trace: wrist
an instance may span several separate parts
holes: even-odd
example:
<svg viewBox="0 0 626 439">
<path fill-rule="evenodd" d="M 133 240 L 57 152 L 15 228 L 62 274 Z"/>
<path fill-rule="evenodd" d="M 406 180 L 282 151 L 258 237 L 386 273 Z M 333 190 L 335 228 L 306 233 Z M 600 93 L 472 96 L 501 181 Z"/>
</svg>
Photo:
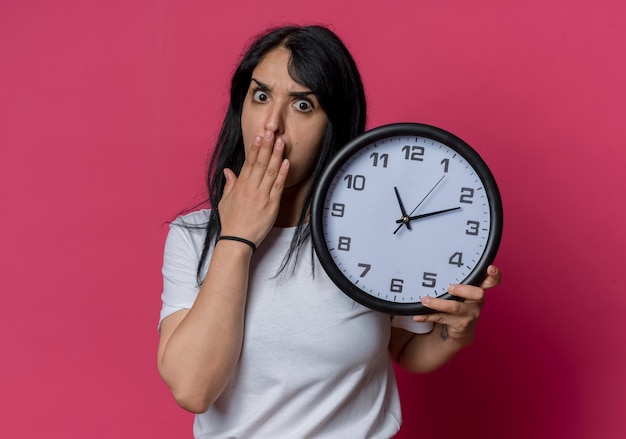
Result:
<svg viewBox="0 0 626 439">
<path fill-rule="evenodd" d="M 443 342 L 450 342 L 456 345 L 461 348 L 466 346 L 472 343 L 475 337 L 475 333 L 474 328 L 467 328 L 462 331 L 455 330 L 453 327 L 449 327 L 448 325 L 440 324 L 439 333 L 440 340 Z"/>
<path fill-rule="evenodd" d="M 215 245 L 215 251 L 218 251 L 223 254 L 225 252 L 229 254 L 231 258 L 233 257 L 237 258 L 242 257 L 249 260 L 254 253 L 252 247 L 244 243 L 233 240 L 223 239 L 219 239 Z"/>
<path fill-rule="evenodd" d="M 255 243 L 247 239 L 238 236 L 228 235 L 223 235 L 218 238 L 217 242 L 224 241 L 228 241 L 240 244 L 242 244 L 250 248 L 253 254 L 255 252 L 257 247 Z"/>
</svg>

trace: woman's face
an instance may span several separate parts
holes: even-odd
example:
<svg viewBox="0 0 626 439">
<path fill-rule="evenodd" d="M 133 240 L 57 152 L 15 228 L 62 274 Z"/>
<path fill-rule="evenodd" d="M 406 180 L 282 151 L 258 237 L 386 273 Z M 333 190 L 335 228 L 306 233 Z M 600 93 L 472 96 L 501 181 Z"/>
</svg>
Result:
<svg viewBox="0 0 626 439">
<path fill-rule="evenodd" d="M 290 162 L 290 168 L 286 183 L 286 189 L 307 183 L 315 163 L 328 121 L 327 116 L 320 106 L 315 95 L 306 87 L 294 81 L 288 73 L 288 64 L 291 52 L 284 48 L 278 48 L 267 53 L 253 71 L 250 86 L 243 105 L 241 121 L 244 145 L 247 152 L 255 136 L 262 136 L 266 130 L 274 132 L 276 138 L 282 138 L 285 144 L 285 156 Z"/>
</svg>

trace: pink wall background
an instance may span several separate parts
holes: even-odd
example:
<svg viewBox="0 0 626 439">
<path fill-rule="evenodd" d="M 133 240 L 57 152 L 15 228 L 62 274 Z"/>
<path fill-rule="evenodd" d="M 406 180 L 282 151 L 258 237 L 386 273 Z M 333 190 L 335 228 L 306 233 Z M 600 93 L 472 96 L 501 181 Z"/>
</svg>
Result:
<svg viewBox="0 0 626 439">
<path fill-rule="evenodd" d="M 355 56 L 364 77 L 370 109 L 369 127 L 400 121 L 418 121 L 446 128 L 475 146 L 490 165 L 501 187 L 507 221 L 497 263 L 504 272 L 503 286 L 489 293 L 476 343 L 442 369 L 425 377 L 399 373 L 405 422 L 398 438 L 625 438 L 626 379 L 624 257 L 626 245 L 624 195 L 626 73 L 624 7 L 621 1 L 389 1 L 380 3 L 276 0 L 267 2 L 241 1 L 0 1 L 0 11 L 0 438 L 190 438 L 191 416 L 177 407 L 156 371 L 157 322 L 161 287 L 160 267 L 167 220 L 202 199 L 204 164 L 227 102 L 227 81 L 246 40 L 266 26 L 290 22 L 327 24 L 343 38 Z"/>
</svg>

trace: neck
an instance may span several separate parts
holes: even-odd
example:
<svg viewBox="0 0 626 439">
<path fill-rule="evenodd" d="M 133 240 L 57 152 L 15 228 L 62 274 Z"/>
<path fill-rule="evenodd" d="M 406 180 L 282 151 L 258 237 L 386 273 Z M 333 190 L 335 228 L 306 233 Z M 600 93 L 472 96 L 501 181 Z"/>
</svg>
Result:
<svg viewBox="0 0 626 439">
<path fill-rule="evenodd" d="M 308 181 L 300 185 L 285 188 L 282 195 L 280 207 L 278 215 L 274 225 L 276 227 L 292 227 L 297 226 L 299 218 L 309 185 Z M 308 221 L 308 218 L 304 221 Z"/>
</svg>

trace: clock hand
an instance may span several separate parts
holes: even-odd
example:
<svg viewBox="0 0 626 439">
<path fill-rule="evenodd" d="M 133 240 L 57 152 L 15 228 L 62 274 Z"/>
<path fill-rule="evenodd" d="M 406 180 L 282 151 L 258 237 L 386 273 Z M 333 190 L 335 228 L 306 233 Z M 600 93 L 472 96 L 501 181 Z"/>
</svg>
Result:
<svg viewBox="0 0 626 439">
<path fill-rule="evenodd" d="M 406 224 L 407 229 L 411 229 L 409 216 L 407 214 L 402 201 L 399 193 L 397 187 L 394 187 L 394 189 L 399 205 L 401 211 L 402 217 L 401 219 L 396 222 L 398 223 L 402 223 Z"/>
<path fill-rule="evenodd" d="M 414 216 L 409 216 L 407 221 L 411 221 L 428 217 L 448 212 L 460 209 L 462 207 L 453 207 L 455 208 L 451 208 L 442 210 Z M 405 219 L 403 218 L 398 220 L 395 222 L 399 224 L 403 224 L 405 223 Z"/>
<path fill-rule="evenodd" d="M 411 212 L 410 215 L 412 215 L 422 204 L 429 196 L 445 177 L 447 175 L 444 173 L 440 179 L 435 184 L 430 190 L 418 204 Z M 392 234 L 396 234 L 402 226 L 404 224 L 400 224 Z M 408 223 L 407 226 L 408 228 Z"/>
</svg>

